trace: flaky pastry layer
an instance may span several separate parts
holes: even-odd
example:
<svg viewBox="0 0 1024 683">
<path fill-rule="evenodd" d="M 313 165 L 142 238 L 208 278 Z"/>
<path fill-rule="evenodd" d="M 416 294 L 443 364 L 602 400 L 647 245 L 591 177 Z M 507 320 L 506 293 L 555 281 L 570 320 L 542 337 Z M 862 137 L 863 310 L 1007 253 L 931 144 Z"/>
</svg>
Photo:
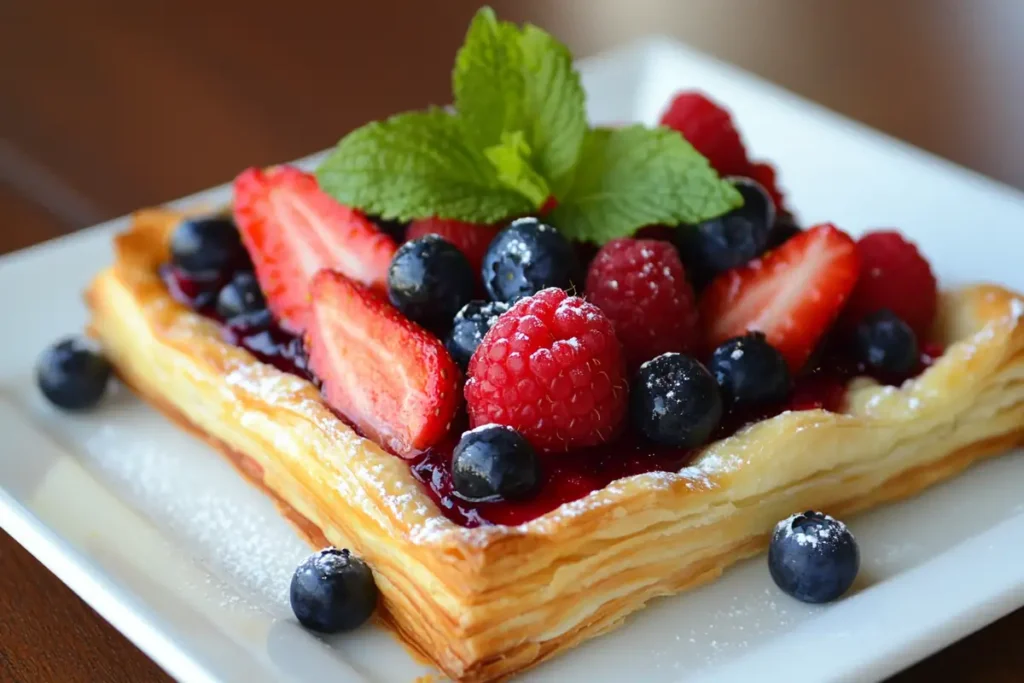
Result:
<svg viewBox="0 0 1024 683">
<path fill-rule="evenodd" d="M 447 520 L 414 479 L 406 463 L 358 435 L 331 413 L 312 384 L 257 361 L 246 351 L 221 341 L 219 326 L 172 300 L 158 276 L 157 267 L 168 259 L 168 238 L 180 215 L 161 209 L 138 212 L 130 230 L 116 238 L 116 264 L 96 277 L 88 292 L 92 333 L 99 338 L 123 379 L 147 400 L 184 421 L 233 458 L 303 521 L 307 536 L 354 549 L 371 563 L 381 592 L 385 617 L 405 640 L 457 680 L 488 681 L 515 673 L 617 626 L 652 598 L 677 592 L 716 578 L 728 565 L 763 550 L 774 523 L 796 511 L 815 507 L 842 516 L 911 494 L 951 476 L 979 458 L 1005 452 L 1024 441 L 1024 298 L 998 286 L 979 285 L 943 294 L 936 334 L 948 350 L 929 370 L 896 389 L 860 377 L 849 384 L 844 414 L 815 410 L 783 413 L 709 446 L 679 473 L 651 473 L 626 478 L 522 525 L 465 529 Z"/>
</svg>

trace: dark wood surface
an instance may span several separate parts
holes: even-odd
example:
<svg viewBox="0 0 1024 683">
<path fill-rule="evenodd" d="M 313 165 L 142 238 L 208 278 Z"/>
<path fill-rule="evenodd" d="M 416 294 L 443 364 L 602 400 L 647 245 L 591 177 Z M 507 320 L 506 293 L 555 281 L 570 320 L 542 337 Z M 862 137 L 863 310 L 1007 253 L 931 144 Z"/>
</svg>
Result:
<svg viewBox="0 0 1024 683">
<path fill-rule="evenodd" d="M 477 4 L 471 0 L 432 2 L 408 0 L 281 2 L 129 1 L 86 3 L 75 0 L 8 0 L 0 3 L 0 253 L 17 249 L 131 210 L 226 181 L 244 166 L 286 160 L 329 146 L 349 128 L 387 113 L 446 101 L 452 55 Z M 864 122 L 1013 185 L 1024 186 L 1024 80 L 1017 65 L 1024 62 L 1024 5 L 1010 0 L 908 0 L 897 3 L 861 0 L 748 2 L 744 0 L 559 0 L 492 1 L 503 17 L 546 25 L 582 56 L 651 32 L 673 35 Z M 0 681 L 161 681 L 167 676 L 6 535 L 0 532 Z M 1015 646 L 1024 627 L 1024 611 L 1017 612 L 910 669 L 893 680 L 1024 681 L 1024 650 Z"/>
</svg>

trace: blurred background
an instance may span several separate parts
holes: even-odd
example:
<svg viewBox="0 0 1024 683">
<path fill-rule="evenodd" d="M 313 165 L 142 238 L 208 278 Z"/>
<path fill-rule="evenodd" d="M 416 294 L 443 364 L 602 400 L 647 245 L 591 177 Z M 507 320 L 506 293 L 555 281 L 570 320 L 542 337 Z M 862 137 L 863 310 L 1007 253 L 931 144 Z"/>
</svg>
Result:
<svg viewBox="0 0 1024 683">
<path fill-rule="evenodd" d="M 225 182 L 245 166 L 290 160 L 332 145 L 342 134 L 369 119 L 448 100 L 450 66 L 469 19 L 482 0 L 245 0 L 0 0 L 0 254 L 133 210 Z M 1024 190 L 1024 0 L 561 0 L 490 0 L 502 18 L 537 23 L 563 39 L 580 58 L 655 32 L 674 37 L 858 120 Z M 17 680 L 162 680 L 155 668 L 0 531 L 0 673 L 9 665 Z M 1024 675 L 1024 651 L 1014 645 L 1024 624 L 1024 613 L 1019 612 L 905 674 L 901 680 L 1020 680 Z"/>
<path fill-rule="evenodd" d="M 1 0 L 0 17 L 0 249 L 13 249 L 129 211 L 226 181 L 244 166 L 289 160 L 331 145 L 344 133 L 368 119 L 447 100 L 452 56 L 480 0 L 307 0 L 303 2 L 171 0 Z M 566 41 L 578 56 L 586 56 L 650 33 L 668 34 L 854 118 L 1017 187 L 1024 187 L 1024 50 L 1024 3 L 1020 0 L 833 0 L 825 3 L 806 0 L 492 0 L 504 18 L 537 22 Z"/>
</svg>

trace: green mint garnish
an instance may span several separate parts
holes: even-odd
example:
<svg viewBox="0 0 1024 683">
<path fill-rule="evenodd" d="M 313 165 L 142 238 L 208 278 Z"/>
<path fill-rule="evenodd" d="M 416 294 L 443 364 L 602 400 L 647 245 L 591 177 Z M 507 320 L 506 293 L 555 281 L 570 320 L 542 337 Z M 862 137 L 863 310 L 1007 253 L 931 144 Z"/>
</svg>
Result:
<svg viewBox="0 0 1024 683">
<path fill-rule="evenodd" d="M 551 222 L 572 238 L 598 242 L 629 235 L 644 225 L 692 223 L 719 215 L 742 203 L 740 197 L 677 132 L 633 126 L 619 130 L 587 129 L 583 89 L 567 48 L 538 27 L 499 21 L 490 8 L 477 12 L 457 57 L 453 74 L 454 114 L 439 110 L 409 113 L 365 125 L 346 136 L 316 172 L 322 188 L 341 202 L 384 218 L 404 220 L 434 216 L 488 224 L 539 209 L 552 195 L 559 203 Z"/>
<path fill-rule="evenodd" d="M 618 129 L 594 129 L 587 133 L 574 181 L 552 215 L 552 222 L 571 238 L 602 243 L 615 238 L 629 235 L 637 228 L 648 225 L 676 225 L 680 223 L 696 223 L 729 211 L 737 205 L 735 188 L 731 184 L 721 181 L 705 159 L 678 132 L 665 128 L 650 128 L 635 125 Z"/>
</svg>

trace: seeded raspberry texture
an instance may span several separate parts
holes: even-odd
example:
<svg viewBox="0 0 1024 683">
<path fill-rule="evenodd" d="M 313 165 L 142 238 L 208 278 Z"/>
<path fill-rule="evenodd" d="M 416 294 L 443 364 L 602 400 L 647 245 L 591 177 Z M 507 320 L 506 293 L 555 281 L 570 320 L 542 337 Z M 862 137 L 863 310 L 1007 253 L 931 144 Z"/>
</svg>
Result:
<svg viewBox="0 0 1024 683">
<path fill-rule="evenodd" d="M 465 390 L 468 412 L 473 426 L 495 423 L 513 427 L 521 433 L 540 451 L 557 452 L 600 444 L 614 437 L 623 426 L 627 409 L 628 389 L 623 354 L 611 321 L 597 306 L 556 288 L 550 288 L 522 300 L 501 316 L 485 336 L 470 362 Z"/>
<path fill-rule="evenodd" d="M 849 327 L 856 326 L 864 317 L 886 307 L 909 325 L 922 341 L 927 339 L 936 315 L 938 300 L 937 282 L 928 262 L 920 253 L 915 245 L 895 231 L 878 231 L 864 234 L 857 243 L 857 251 L 860 257 L 860 275 L 843 314 L 843 322 Z"/>
<path fill-rule="evenodd" d="M 752 179 L 766 188 L 778 211 L 784 211 L 784 197 L 777 184 L 775 168 L 766 162 L 754 162 L 750 159 L 742 139 L 729 111 L 700 92 L 687 91 L 677 94 L 661 118 L 661 124 L 681 133 L 688 142 L 707 159 L 713 168 L 722 176 L 740 176 Z"/>
<path fill-rule="evenodd" d="M 634 370 L 642 363 L 666 352 L 687 352 L 698 346 L 699 320 L 694 294 L 676 249 L 668 242 L 646 239 L 616 239 L 604 245 L 591 263 L 586 280 L 586 298 L 599 307 L 612 322 L 624 353 L 628 367 Z"/>
<path fill-rule="evenodd" d="M 709 161 L 711 165 L 720 175 L 727 176 L 738 175 L 745 176 L 749 171 L 751 164 L 741 138 L 733 122 L 729 112 L 699 92 L 682 92 L 675 97 L 661 118 L 661 124 L 680 132 L 693 147 Z"/>
</svg>

